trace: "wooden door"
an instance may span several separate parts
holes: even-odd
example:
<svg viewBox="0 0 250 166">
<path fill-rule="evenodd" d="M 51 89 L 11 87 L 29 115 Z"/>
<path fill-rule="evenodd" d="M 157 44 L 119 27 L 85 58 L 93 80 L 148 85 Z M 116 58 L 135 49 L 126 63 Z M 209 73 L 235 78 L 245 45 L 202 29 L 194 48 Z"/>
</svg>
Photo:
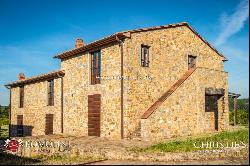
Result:
<svg viewBox="0 0 250 166">
<path fill-rule="evenodd" d="M 23 136 L 23 115 L 17 115 L 17 136 L 19 137 Z"/>
<path fill-rule="evenodd" d="M 45 135 L 48 135 L 53 134 L 53 114 L 46 114 L 45 121 Z"/>
<path fill-rule="evenodd" d="M 99 94 L 95 94 L 93 95 L 88 95 L 88 135 L 91 136 L 100 136 L 100 120 L 101 102 L 101 95 Z"/>
</svg>

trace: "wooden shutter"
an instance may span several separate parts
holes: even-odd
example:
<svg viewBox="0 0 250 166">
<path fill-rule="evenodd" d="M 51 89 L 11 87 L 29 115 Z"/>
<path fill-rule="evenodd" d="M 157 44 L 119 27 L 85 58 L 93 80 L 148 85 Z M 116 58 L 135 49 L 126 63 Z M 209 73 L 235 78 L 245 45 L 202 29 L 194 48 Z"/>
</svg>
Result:
<svg viewBox="0 0 250 166">
<path fill-rule="evenodd" d="M 19 137 L 23 136 L 23 115 L 17 115 L 17 136 Z"/>
<path fill-rule="evenodd" d="M 145 47 L 145 67 L 148 67 L 149 65 L 149 47 Z"/>
<path fill-rule="evenodd" d="M 101 95 L 99 94 L 95 94 L 93 95 L 88 95 L 88 135 L 91 136 L 100 136 L 100 120 L 101 102 Z"/>
<path fill-rule="evenodd" d="M 20 108 L 23 108 L 24 102 L 24 86 L 21 86 L 20 89 Z"/>
<path fill-rule="evenodd" d="M 97 52 L 93 52 L 91 55 L 91 84 L 98 84 L 100 83 L 101 67 L 101 52 L 99 51 L 95 51 Z"/>
<path fill-rule="evenodd" d="M 141 45 L 141 66 L 144 67 L 148 67 L 149 65 L 149 46 L 143 45 Z"/>
<path fill-rule="evenodd" d="M 95 84 L 99 83 L 98 82 L 98 63 L 99 57 L 98 56 L 98 52 L 95 52 L 95 59 L 96 57 L 95 62 Z"/>
<path fill-rule="evenodd" d="M 100 84 L 101 69 L 101 52 L 99 51 L 98 50 L 97 54 L 96 58 L 97 56 L 96 64 L 97 62 L 97 66 L 96 71 L 97 69 L 96 74 L 97 72 L 96 79 L 96 83 L 99 84 Z"/>
<path fill-rule="evenodd" d="M 141 46 L 141 66 L 144 66 L 145 60 L 145 58 L 144 53 L 145 55 L 144 51 L 144 47 L 142 46 Z"/>
<path fill-rule="evenodd" d="M 53 114 L 46 114 L 45 121 L 45 135 L 53 134 Z"/>
<path fill-rule="evenodd" d="M 54 104 L 54 80 L 50 80 L 49 82 L 48 80 L 48 104 L 49 106 L 53 106 Z"/>
</svg>

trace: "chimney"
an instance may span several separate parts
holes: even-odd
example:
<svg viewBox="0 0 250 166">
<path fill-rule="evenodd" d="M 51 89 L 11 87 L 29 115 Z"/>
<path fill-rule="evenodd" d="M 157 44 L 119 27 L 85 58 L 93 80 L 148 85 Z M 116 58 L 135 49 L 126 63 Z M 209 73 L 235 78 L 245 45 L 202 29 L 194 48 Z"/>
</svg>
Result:
<svg viewBox="0 0 250 166">
<path fill-rule="evenodd" d="M 75 47 L 78 48 L 83 47 L 85 45 L 82 39 L 78 38 L 76 39 L 76 43 Z"/>
<path fill-rule="evenodd" d="M 24 73 L 19 73 L 18 78 L 20 80 L 25 80 L 25 76 Z"/>
</svg>

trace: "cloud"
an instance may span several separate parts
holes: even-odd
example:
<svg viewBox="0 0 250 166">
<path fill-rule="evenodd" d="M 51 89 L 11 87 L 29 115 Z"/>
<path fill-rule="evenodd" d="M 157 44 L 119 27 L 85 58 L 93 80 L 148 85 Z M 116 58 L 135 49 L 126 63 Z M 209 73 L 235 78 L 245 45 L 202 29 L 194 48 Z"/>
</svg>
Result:
<svg viewBox="0 0 250 166">
<path fill-rule="evenodd" d="M 230 46 L 224 45 L 220 47 L 219 47 L 222 53 L 231 61 L 231 60 L 239 62 L 242 64 L 247 64 L 249 67 L 249 52 L 247 50 L 243 50 L 243 49 Z"/>
<path fill-rule="evenodd" d="M 222 14 L 220 21 L 221 27 L 221 31 L 217 38 L 215 42 L 216 47 L 217 46 L 221 45 L 226 42 L 227 39 L 238 32 L 243 28 L 245 22 L 249 17 L 249 1 L 247 0 L 243 0 L 236 8 L 233 14 L 232 15 Z"/>
</svg>

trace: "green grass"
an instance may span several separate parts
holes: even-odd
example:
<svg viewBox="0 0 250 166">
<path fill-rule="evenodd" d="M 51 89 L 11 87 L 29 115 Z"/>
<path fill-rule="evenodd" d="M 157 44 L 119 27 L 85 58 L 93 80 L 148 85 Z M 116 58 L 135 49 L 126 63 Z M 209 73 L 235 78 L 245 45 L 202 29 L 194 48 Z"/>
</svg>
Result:
<svg viewBox="0 0 250 166">
<path fill-rule="evenodd" d="M 0 140 L 5 140 L 9 138 L 8 127 L 10 126 L 6 125 L 2 125 L 4 126 L 1 126 L 0 136 Z"/>
<path fill-rule="evenodd" d="M 23 165 L 32 164 L 30 165 L 36 164 L 42 161 L 39 160 L 30 158 L 22 157 L 15 155 L 10 154 L 2 153 L 0 159 L 0 165 Z"/>
<path fill-rule="evenodd" d="M 64 155 L 56 154 L 56 153 L 50 156 L 46 155 L 37 155 L 32 157 L 31 159 L 40 161 L 42 165 L 68 165 L 83 164 L 96 161 L 104 160 L 104 158 L 98 158 L 91 156 L 76 156 Z"/>
<path fill-rule="evenodd" d="M 199 138 L 190 138 L 185 140 L 177 141 L 171 141 L 154 145 L 150 147 L 142 149 L 137 149 L 138 151 L 145 152 L 186 152 L 199 150 L 203 150 L 206 148 L 198 148 L 194 146 L 195 141 L 196 143 L 197 144 L 195 145 L 200 146 L 203 141 L 203 143 L 210 142 L 218 142 L 226 145 L 226 143 L 236 142 L 238 143 L 241 141 L 248 145 L 249 141 L 249 130 L 247 129 L 242 129 L 238 131 L 228 132 L 223 132 L 210 136 L 203 137 Z M 215 147 L 212 148 L 209 149 L 219 149 Z"/>
<path fill-rule="evenodd" d="M 103 158 L 96 158 L 89 156 L 70 156 L 64 155 L 54 154 L 50 156 L 46 155 L 36 155 L 32 157 L 22 157 L 15 155 L 5 153 L 1 153 L 3 154 L 0 154 L 0 165 L 64 165 L 79 164 L 83 164 L 96 161 L 103 160 Z"/>
</svg>

